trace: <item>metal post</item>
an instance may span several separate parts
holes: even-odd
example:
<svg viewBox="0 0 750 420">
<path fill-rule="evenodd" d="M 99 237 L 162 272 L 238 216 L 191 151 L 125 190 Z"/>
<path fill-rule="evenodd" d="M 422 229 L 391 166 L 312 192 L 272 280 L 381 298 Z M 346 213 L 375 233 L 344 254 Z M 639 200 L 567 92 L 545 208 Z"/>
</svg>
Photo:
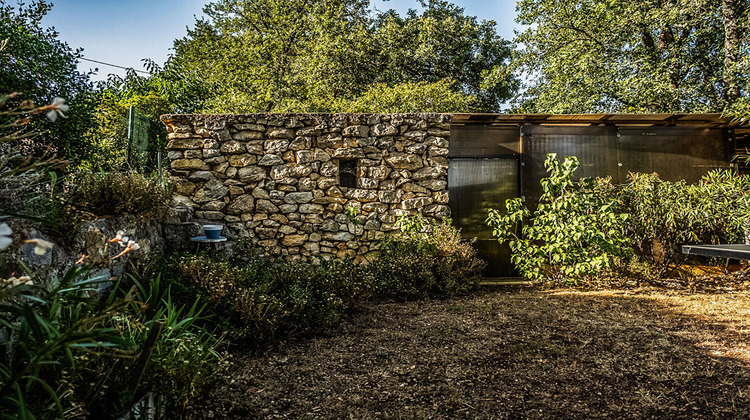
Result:
<svg viewBox="0 0 750 420">
<path fill-rule="evenodd" d="M 157 167 L 158 181 L 161 186 L 165 185 L 164 184 L 163 182 L 162 171 L 162 153 L 159 149 L 159 151 L 157 151 Z"/>
<path fill-rule="evenodd" d="M 132 150 L 132 144 L 134 136 L 135 114 L 135 110 L 134 106 L 129 106 L 129 112 L 128 131 L 127 138 L 128 142 L 126 156 L 126 162 L 129 168 L 131 167 L 130 162 L 131 164 Z"/>
</svg>

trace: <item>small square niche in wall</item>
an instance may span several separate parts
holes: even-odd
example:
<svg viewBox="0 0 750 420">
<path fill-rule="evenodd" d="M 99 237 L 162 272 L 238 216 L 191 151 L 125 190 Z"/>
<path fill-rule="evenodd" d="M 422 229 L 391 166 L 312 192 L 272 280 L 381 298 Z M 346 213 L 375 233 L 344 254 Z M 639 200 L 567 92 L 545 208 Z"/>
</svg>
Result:
<svg viewBox="0 0 750 420">
<path fill-rule="evenodd" d="M 357 184 L 356 180 L 357 168 L 357 160 L 339 160 L 339 172 L 340 186 L 351 188 L 356 188 Z"/>
</svg>

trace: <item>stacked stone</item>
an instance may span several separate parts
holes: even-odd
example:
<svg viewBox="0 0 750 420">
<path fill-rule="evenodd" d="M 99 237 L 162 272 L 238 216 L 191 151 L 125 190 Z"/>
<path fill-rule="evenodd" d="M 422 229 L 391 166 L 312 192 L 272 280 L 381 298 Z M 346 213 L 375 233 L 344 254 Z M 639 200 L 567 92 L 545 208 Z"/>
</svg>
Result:
<svg viewBox="0 0 750 420">
<path fill-rule="evenodd" d="M 196 218 L 225 223 L 236 235 L 247 235 L 273 255 L 288 255 L 304 257 L 352 257 L 361 258 L 377 249 L 377 242 L 395 229 L 398 216 L 420 214 L 437 219 L 449 216 L 447 183 L 448 151 L 451 115 L 445 114 L 251 114 L 247 115 L 166 115 L 161 117 L 168 130 L 168 154 L 178 194 L 177 200 L 194 207 Z M 356 189 L 340 185 L 339 162 L 343 160 L 356 160 Z"/>
</svg>

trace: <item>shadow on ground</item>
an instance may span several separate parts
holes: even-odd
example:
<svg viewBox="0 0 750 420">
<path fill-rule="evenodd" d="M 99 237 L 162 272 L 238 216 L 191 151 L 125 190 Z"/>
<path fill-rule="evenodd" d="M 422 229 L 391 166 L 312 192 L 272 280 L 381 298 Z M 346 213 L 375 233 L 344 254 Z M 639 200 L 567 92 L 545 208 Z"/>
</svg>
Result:
<svg viewBox="0 0 750 420">
<path fill-rule="evenodd" d="M 195 413 L 198 417 L 289 418 L 580 418 L 603 417 L 628 418 L 750 418 L 750 359 L 747 344 L 750 333 L 750 293 L 722 294 L 684 294 L 659 291 L 542 291 L 524 288 L 485 291 L 455 300 L 372 305 L 328 336 L 285 345 L 281 349 L 261 357 L 234 354 L 222 372 L 228 383 L 206 398 Z"/>
</svg>

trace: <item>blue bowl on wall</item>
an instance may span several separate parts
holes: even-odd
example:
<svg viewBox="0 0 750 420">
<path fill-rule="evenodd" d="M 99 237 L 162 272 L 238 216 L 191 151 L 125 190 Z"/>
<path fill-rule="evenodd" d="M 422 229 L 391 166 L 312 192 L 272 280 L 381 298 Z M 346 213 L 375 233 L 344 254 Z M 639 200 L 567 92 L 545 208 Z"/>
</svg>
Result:
<svg viewBox="0 0 750 420">
<path fill-rule="evenodd" d="M 224 225 L 203 225 L 203 229 L 205 237 L 208 239 L 220 239 L 221 237 L 221 233 L 223 229 Z"/>
</svg>

